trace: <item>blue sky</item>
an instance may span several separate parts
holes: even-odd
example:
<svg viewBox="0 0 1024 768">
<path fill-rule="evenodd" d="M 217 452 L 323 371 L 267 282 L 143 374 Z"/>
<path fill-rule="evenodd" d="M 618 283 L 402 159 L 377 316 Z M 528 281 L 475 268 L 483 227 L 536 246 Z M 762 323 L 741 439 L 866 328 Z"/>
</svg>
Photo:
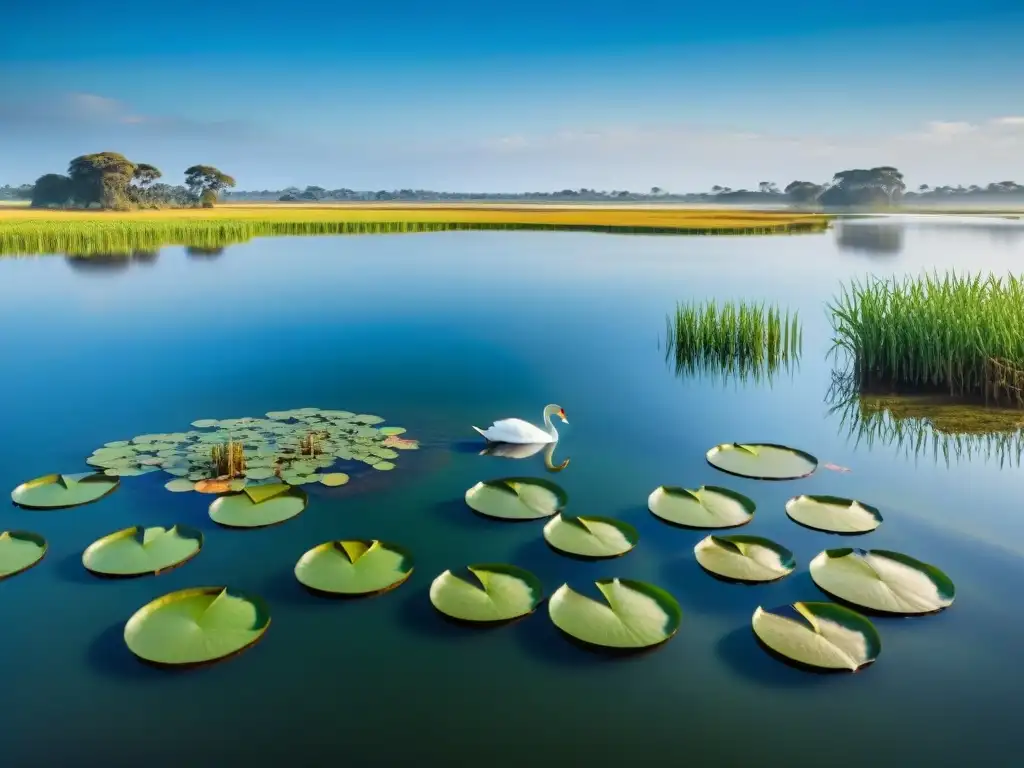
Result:
<svg viewBox="0 0 1024 768">
<path fill-rule="evenodd" d="M 857 165 L 895 164 L 916 183 L 975 183 L 1024 177 L 1024 9 L 1019 0 L 859 0 L 702 3 L 661 0 L 490 3 L 453 0 L 379 3 L 310 2 L 176 5 L 111 2 L 102 6 L 57 0 L 44 4 L 21 3 L 6 11 L 0 38 L 0 140 L 4 148 L 0 182 L 22 182 L 64 167 L 75 154 L 110 149 L 161 167 L 172 182 L 189 163 L 211 163 L 236 176 L 243 189 L 313 184 L 379 189 L 517 190 L 574 187 L 698 190 L 714 185 L 755 186 L 760 180 L 827 179 L 836 170 Z"/>
</svg>

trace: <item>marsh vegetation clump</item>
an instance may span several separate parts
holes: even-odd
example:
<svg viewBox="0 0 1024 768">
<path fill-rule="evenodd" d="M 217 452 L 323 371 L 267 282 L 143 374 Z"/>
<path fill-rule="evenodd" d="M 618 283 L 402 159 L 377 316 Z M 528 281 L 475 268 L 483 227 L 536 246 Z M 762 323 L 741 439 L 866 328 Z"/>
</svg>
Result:
<svg viewBox="0 0 1024 768">
<path fill-rule="evenodd" d="M 712 300 L 699 303 L 678 303 L 674 314 L 667 317 L 667 337 L 666 360 L 674 363 L 676 374 L 682 376 L 719 375 L 757 381 L 774 377 L 780 370 L 789 370 L 798 360 L 802 343 L 802 332 L 796 312 L 783 311 L 776 307 L 742 301 L 718 303 Z"/>
<path fill-rule="evenodd" d="M 845 354 L 855 385 L 865 392 L 942 393 L 959 398 L 1024 407 L 1024 279 L 1011 275 L 1006 277 L 959 275 L 952 272 L 898 280 L 872 277 L 843 286 L 839 295 L 829 305 L 833 330 L 833 353 Z"/>
<path fill-rule="evenodd" d="M 246 461 L 243 444 L 235 441 L 229 441 L 225 443 L 212 446 L 211 451 L 211 463 L 216 472 L 218 477 L 227 477 L 232 478 L 244 475 L 246 468 Z"/>
</svg>

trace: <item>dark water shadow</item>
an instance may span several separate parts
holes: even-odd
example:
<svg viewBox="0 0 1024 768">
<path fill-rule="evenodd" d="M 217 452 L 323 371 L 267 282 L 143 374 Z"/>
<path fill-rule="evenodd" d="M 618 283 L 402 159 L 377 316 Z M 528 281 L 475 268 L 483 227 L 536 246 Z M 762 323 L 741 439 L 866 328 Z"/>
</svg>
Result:
<svg viewBox="0 0 1024 768">
<path fill-rule="evenodd" d="M 260 593 L 263 598 L 270 603 L 280 602 L 292 605 L 309 606 L 334 606 L 338 601 L 316 595 L 309 591 L 296 579 L 293 568 L 286 568 L 276 572 L 266 581 L 262 584 Z"/>
<path fill-rule="evenodd" d="M 531 658 L 546 664 L 559 667 L 590 668 L 615 660 L 587 650 L 572 642 L 552 623 L 549 617 L 546 599 L 532 614 L 517 624 L 513 631 L 518 645 Z"/>
<path fill-rule="evenodd" d="M 449 449 L 453 452 L 463 454 L 478 454 L 484 449 L 485 443 L 479 441 L 462 440 L 449 443 Z"/>
<path fill-rule="evenodd" d="M 432 509 L 433 516 L 440 521 L 460 528 L 477 531 L 483 531 L 505 521 L 497 521 L 492 518 L 488 518 L 474 512 L 461 497 L 438 502 Z"/>
<path fill-rule="evenodd" d="M 490 631 L 502 625 L 486 625 L 476 626 L 456 623 L 447 619 L 433 607 L 429 597 L 429 585 L 415 589 L 411 589 L 404 595 L 398 614 L 399 622 L 403 629 L 418 635 L 447 640 L 464 638 L 470 640 L 476 631 Z"/>
<path fill-rule="evenodd" d="M 96 576 L 90 573 L 83 565 L 81 553 L 73 553 L 57 561 L 55 570 L 59 578 L 70 583 L 85 584 L 101 584 L 108 580 Z"/>
<path fill-rule="evenodd" d="M 796 667 L 765 647 L 758 639 L 748 624 L 732 631 L 722 637 L 715 645 L 715 655 L 726 664 L 729 669 L 750 681 L 766 687 L 806 688 L 818 686 L 836 678 L 836 674 L 825 674 Z"/>
<path fill-rule="evenodd" d="M 124 639 L 124 630 L 125 622 L 117 622 L 101 632 L 89 643 L 86 653 L 87 665 L 104 676 L 137 681 L 148 681 L 181 671 L 172 669 L 165 670 L 150 666 L 137 659 L 126 646 Z"/>
<path fill-rule="evenodd" d="M 820 593 L 815 589 L 809 575 L 804 572 L 794 573 L 773 582 L 750 583 L 729 581 L 714 577 L 702 568 L 691 552 L 665 563 L 662 568 L 663 586 L 675 596 L 684 610 L 702 614 L 742 615 L 750 617 L 759 605 L 769 608 L 799 600 L 816 599 L 815 595 Z"/>
</svg>

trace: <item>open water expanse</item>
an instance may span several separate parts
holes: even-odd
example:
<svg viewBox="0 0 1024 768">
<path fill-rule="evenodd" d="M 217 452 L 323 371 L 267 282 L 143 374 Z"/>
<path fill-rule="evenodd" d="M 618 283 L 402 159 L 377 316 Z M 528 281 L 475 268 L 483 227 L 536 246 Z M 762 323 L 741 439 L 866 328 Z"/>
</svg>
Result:
<svg viewBox="0 0 1024 768">
<path fill-rule="evenodd" d="M 218 527 L 206 515 L 211 495 L 166 492 L 163 472 L 124 478 L 116 492 L 95 504 L 50 512 L 4 507 L 0 529 L 28 529 L 46 536 L 50 549 L 40 565 L 0 583 L 0 766 L 640 765 L 993 766 L 1024 765 L 1019 729 L 1024 675 L 1024 485 L 1018 439 L 946 438 L 918 422 L 901 445 L 881 430 L 869 446 L 832 397 L 831 331 L 824 306 L 845 279 L 932 271 L 1021 271 L 1024 229 L 1018 222 L 850 220 L 819 236 L 689 237 L 514 232 L 262 239 L 204 256 L 168 246 L 155 258 L 110 263 L 53 256 L 0 260 L 0 401 L 5 405 L 0 478 L 7 489 L 46 473 L 87 471 L 84 459 L 105 442 L 190 429 L 190 422 L 309 407 L 377 414 L 422 442 L 420 451 L 403 451 L 393 472 L 359 472 L 342 488 L 311 487 L 309 508 L 283 525 L 248 531 Z M 897 550 L 942 568 L 956 582 L 956 602 L 943 613 L 916 618 L 876 618 L 883 649 L 876 663 L 853 675 L 818 675 L 786 666 L 759 647 L 749 627 L 754 608 L 824 598 L 805 569 L 814 554 L 852 541 L 801 528 L 786 517 L 783 503 L 799 492 L 848 496 L 879 507 L 885 523 L 852 546 Z M 532 570 L 550 594 L 564 582 L 582 590 L 597 577 L 618 576 L 649 581 L 673 593 L 685 611 L 680 631 L 663 648 L 631 658 L 607 658 L 571 645 L 550 622 L 546 603 L 520 622 L 490 630 L 455 626 L 441 619 L 428 600 L 429 584 L 443 570 L 481 562 L 507 562 Z M 804 336 L 798 369 L 761 384 L 676 375 L 664 352 L 665 318 L 678 301 L 704 298 L 762 300 L 799 312 Z M 224 584 L 265 597 L 273 620 L 261 642 L 222 663 L 183 672 L 146 667 L 124 647 L 123 624 L 144 603 L 178 588 Z M 669 527 L 647 512 L 647 494 L 660 485 L 724 485 L 754 498 L 758 513 L 740 532 L 770 537 L 794 551 L 798 571 L 776 583 L 749 587 L 716 581 L 698 568 L 691 550 L 707 533 Z M 581 563 L 553 552 L 542 539 L 543 521 L 507 524 L 469 511 L 462 496 L 475 482 L 510 475 L 549 477 L 569 492 L 567 512 L 618 517 L 638 527 L 641 542 L 621 559 Z M 362 601 L 330 601 L 305 592 L 292 575 L 296 560 L 313 545 L 339 538 L 378 538 L 404 544 L 416 557 L 413 576 L 397 590 Z M 169 525 L 177 521 L 203 530 L 205 546 L 195 559 L 163 575 L 116 581 L 97 579 L 82 568 L 81 551 L 98 537 L 131 525 Z M 567 411 L 555 460 L 572 459 L 559 475 L 547 474 L 540 454 L 523 460 L 478 455 L 484 441 L 470 428 L 515 415 L 538 424 L 548 402 Z M 808 451 L 822 462 L 813 476 L 766 483 L 722 474 L 704 461 L 709 447 L 732 441 L 782 443 Z"/>
</svg>

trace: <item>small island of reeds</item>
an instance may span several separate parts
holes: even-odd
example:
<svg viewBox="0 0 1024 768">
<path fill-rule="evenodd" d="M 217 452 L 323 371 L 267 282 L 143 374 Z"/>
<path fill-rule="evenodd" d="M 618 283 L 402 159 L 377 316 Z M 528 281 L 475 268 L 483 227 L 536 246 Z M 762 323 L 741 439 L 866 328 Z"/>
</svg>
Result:
<svg viewBox="0 0 1024 768">
<path fill-rule="evenodd" d="M 838 297 L 829 305 L 833 330 L 833 353 L 846 353 L 854 382 L 862 392 L 889 392 L 905 394 L 941 393 L 969 401 L 977 401 L 1024 407 L 1024 280 L 1012 276 L 935 274 L 901 280 L 872 277 L 843 286 Z"/>
<path fill-rule="evenodd" d="M 713 300 L 701 302 L 678 303 L 674 313 L 667 318 L 667 340 L 666 359 L 674 363 L 676 374 L 682 376 L 730 376 L 743 380 L 771 379 L 777 372 L 797 362 L 802 342 L 802 334 L 797 314 L 761 303 L 727 301 L 720 304 Z"/>
<path fill-rule="evenodd" d="M 0 207 L 0 255 L 64 253 L 83 255 L 147 250 L 169 245 L 213 248 L 265 236 L 415 233 L 460 230 L 498 230 L 583 231 L 628 234 L 701 235 L 754 235 L 816 233 L 828 229 L 828 216 L 787 211 L 697 210 L 662 208 L 533 205 L 385 205 L 373 204 L 328 205 L 242 204 L 207 208 L 118 211 L 39 209 L 16 206 Z"/>
</svg>

